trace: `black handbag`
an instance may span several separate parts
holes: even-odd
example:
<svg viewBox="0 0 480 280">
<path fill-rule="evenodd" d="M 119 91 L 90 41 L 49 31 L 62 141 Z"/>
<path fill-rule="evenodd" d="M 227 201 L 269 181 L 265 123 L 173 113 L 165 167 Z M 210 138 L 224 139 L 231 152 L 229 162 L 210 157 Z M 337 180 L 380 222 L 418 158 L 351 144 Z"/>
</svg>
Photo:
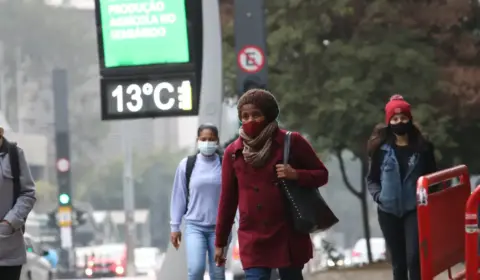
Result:
<svg viewBox="0 0 480 280">
<path fill-rule="evenodd" d="M 329 229 L 339 221 L 338 219 L 329 207 L 319 192 L 318 188 L 306 188 L 297 186 L 297 182 L 293 180 L 287 180 L 281 179 L 279 181 L 279 185 L 285 196 L 289 206 L 290 211 L 292 215 L 295 230 L 302 233 L 312 233 Z M 283 163 L 288 164 L 290 152 L 291 140 L 291 132 L 287 130 L 285 137 L 284 144 Z"/>
</svg>

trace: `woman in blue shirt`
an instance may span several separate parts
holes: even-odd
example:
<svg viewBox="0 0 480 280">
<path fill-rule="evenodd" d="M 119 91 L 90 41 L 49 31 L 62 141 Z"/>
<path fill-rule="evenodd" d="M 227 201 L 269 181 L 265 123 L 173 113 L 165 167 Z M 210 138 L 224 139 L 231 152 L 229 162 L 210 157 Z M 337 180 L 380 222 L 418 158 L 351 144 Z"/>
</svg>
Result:
<svg viewBox="0 0 480 280">
<path fill-rule="evenodd" d="M 368 144 L 368 151 L 370 158 L 370 168 L 367 177 L 368 190 L 378 206 L 378 220 L 391 256 L 394 280 L 421 280 L 420 269 L 418 229 L 416 206 L 416 183 L 419 177 L 437 171 L 433 145 L 425 139 L 420 131 L 413 123 L 410 105 L 399 95 L 394 95 L 385 107 L 385 124 L 377 126 Z"/>
<path fill-rule="evenodd" d="M 215 252 L 214 239 L 221 185 L 221 157 L 218 152 L 219 142 L 218 128 L 210 124 L 205 124 L 198 127 L 197 138 L 198 152 L 189 181 L 186 175 L 188 158 L 184 158 L 178 165 L 174 181 L 170 207 L 171 217 L 171 241 L 174 247 L 178 249 L 180 245 L 182 237 L 180 226 L 183 217 L 186 224 L 185 234 L 188 274 L 188 280 L 203 280 L 206 266 L 206 256 L 208 252 L 209 275 L 211 280 L 225 280 L 225 267 L 217 267 L 214 260 Z"/>
</svg>

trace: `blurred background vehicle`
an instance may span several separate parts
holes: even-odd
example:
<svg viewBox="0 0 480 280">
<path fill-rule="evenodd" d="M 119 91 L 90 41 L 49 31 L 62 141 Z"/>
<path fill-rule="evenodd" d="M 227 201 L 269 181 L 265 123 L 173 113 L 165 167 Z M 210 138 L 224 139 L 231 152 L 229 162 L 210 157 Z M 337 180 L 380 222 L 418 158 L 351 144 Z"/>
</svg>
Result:
<svg viewBox="0 0 480 280">
<path fill-rule="evenodd" d="M 42 251 L 43 249 L 46 253 L 47 254 L 43 257 L 51 264 L 52 270 L 54 270 L 55 272 L 59 259 L 57 250 L 51 247 L 42 243 Z"/>
<path fill-rule="evenodd" d="M 20 279 L 23 280 L 50 280 L 54 279 L 54 271 L 49 261 L 45 258 L 49 255 L 48 251 L 42 249 L 42 247 L 39 241 L 28 234 L 25 234 L 24 237 L 27 254 L 27 263 L 23 266 Z"/>
<path fill-rule="evenodd" d="M 365 238 L 360 238 L 355 244 L 351 253 L 352 265 L 357 266 L 362 266 L 368 264 L 368 258 L 366 240 Z M 384 238 L 374 237 L 375 238 L 370 238 L 370 242 L 371 246 L 373 262 L 379 262 L 386 261 L 387 250 Z"/>
<path fill-rule="evenodd" d="M 156 275 L 161 267 L 163 260 L 164 256 L 158 248 L 152 247 L 144 247 L 140 248 L 135 248 L 135 260 L 136 274 L 139 276 L 151 276 Z"/>
<path fill-rule="evenodd" d="M 325 240 L 322 240 L 322 246 L 325 253 L 326 253 L 327 263 L 328 268 L 335 268 L 344 267 L 345 263 L 345 254 L 342 252 L 345 251 L 337 247 L 333 244 Z"/>
<path fill-rule="evenodd" d="M 91 278 L 116 277 L 122 277 L 126 275 L 126 250 L 124 244 L 108 244 L 96 247 L 92 254 L 88 259 L 84 272 L 86 277 Z"/>
</svg>

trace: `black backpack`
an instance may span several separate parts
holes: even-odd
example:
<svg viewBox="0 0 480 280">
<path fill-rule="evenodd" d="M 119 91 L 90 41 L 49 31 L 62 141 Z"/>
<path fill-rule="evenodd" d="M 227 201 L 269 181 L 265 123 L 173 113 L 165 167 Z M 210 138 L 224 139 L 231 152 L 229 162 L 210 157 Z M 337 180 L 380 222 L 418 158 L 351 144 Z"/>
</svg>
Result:
<svg viewBox="0 0 480 280">
<path fill-rule="evenodd" d="M 186 192 L 187 190 L 186 197 L 186 209 L 185 214 L 188 210 L 188 207 L 190 191 L 189 187 L 190 181 L 191 176 L 196 162 L 197 156 L 199 154 L 195 154 L 187 157 L 186 170 L 185 174 L 186 176 Z M 220 164 L 222 164 L 222 156 L 220 153 L 216 153 L 219 155 Z"/>
<path fill-rule="evenodd" d="M 13 193 L 12 208 L 14 207 L 19 197 L 21 192 L 20 177 L 20 171 L 19 156 L 18 152 L 17 143 L 13 142 L 8 142 L 4 137 L 4 142 L 7 146 L 7 152 L 9 156 L 9 158 L 13 180 Z M 25 224 L 22 228 L 22 232 L 25 232 Z M 25 221 L 26 223 L 26 219 L 25 217 Z"/>
</svg>

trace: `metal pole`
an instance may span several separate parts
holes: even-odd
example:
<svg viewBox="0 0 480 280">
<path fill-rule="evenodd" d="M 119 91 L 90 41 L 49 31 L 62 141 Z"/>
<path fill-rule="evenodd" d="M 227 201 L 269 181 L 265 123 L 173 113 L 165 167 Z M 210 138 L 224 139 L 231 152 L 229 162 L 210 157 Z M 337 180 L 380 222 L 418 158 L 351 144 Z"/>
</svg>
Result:
<svg viewBox="0 0 480 280">
<path fill-rule="evenodd" d="M 58 222 L 60 229 L 61 248 L 62 248 L 60 259 L 64 262 L 63 265 L 67 272 L 74 272 L 75 268 L 74 255 L 74 229 L 72 225 L 72 198 L 71 175 L 70 160 L 69 117 L 68 94 L 68 82 L 67 71 L 64 69 L 54 69 L 52 73 L 52 83 L 54 98 L 55 141 L 56 148 L 57 168 L 57 182 L 59 190 L 59 194 L 67 195 L 69 200 L 65 202 L 59 201 L 58 216 Z"/>
<path fill-rule="evenodd" d="M 203 40 L 203 60 L 202 83 L 199 113 L 199 123 L 204 123 L 208 122 L 217 125 L 221 124 L 223 97 L 222 64 L 222 43 L 219 1 L 209 0 L 202 0 Z M 182 242 L 179 251 L 175 250 L 173 246 L 169 246 L 163 262 L 162 267 L 157 275 L 157 279 L 168 280 L 182 280 L 187 279 L 186 250 L 185 252 L 186 243 Z"/>
<path fill-rule="evenodd" d="M 199 114 L 199 124 L 206 123 L 211 123 L 220 127 L 221 123 L 224 91 L 223 85 L 222 50 L 222 41 L 220 15 L 220 11 L 218 1 L 202 0 L 203 18 L 203 50 L 202 81 Z"/>
<path fill-rule="evenodd" d="M 6 84 L 5 84 L 7 80 L 6 76 L 6 72 L 5 68 L 7 67 L 2 67 L 2 70 L 0 70 L 0 110 L 4 115 L 6 119 L 7 117 L 6 113 L 7 105 L 7 88 Z M 5 65 L 5 51 L 4 44 L 0 42 L 0 65 Z"/>
<path fill-rule="evenodd" d="M 266 40 L 267 32 L 265 24 L 264 0 L 234 0 L 234 25 L 235 49 L 237 56 L 237 92 L 240 97 L 245 91 L 252 87 L 267 87 L 268 82 L 268 78 Z"/>
<path fill-rule="evenodd" d="M 123 192 L 124 200 L 125 222 L 125 237 L 127 261 L 126 274 L 131 277 L 135 276 L 135 259 L 134 253 L 136 245 L 136 227 L 134 215 L 135 211 L 135 196 L 133 184 L 132 163 L 131 131 L 129 129 L 129 121 L 123 121 L 122 124 L 122 134 L 121 132 L 123 143 L 124 160 L 123 181 Z"/>
</svg>

